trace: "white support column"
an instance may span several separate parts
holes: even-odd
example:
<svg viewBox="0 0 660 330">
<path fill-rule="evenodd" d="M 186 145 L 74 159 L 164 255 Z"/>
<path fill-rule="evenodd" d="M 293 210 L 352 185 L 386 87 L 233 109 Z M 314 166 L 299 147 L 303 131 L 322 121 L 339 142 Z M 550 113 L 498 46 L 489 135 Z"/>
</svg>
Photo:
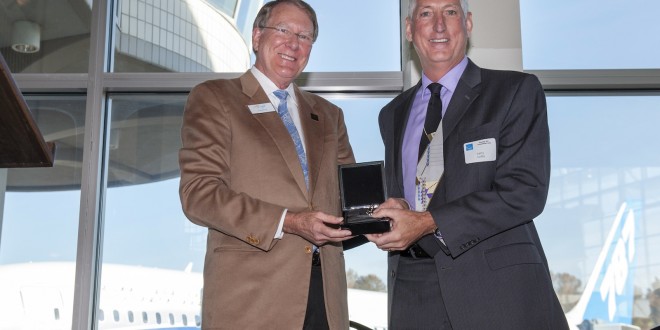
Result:
<svg viewBox="0 0 660 330">
<path fill-rule="evenodd" d="M 408 42 L 406 38 L 406 33 L 405 20 L 408 15 L 408 8 L 410 0 L 401 0 L 400 4 L 401 6 L 400 10 L 401 36 L 401 54 L 403 78 L 403 91 L 415 85 L 421 78 L 421 66 L 417 55 L 411 42 Z"/>
<path fill-rule="evenodd" d="M 478 65 L 483 68 L 522 71 L 522 50 L 519 0 L 469 0 L 469 9 L 472 13 L 473 27 L 468 56 Z"/>
</svg>

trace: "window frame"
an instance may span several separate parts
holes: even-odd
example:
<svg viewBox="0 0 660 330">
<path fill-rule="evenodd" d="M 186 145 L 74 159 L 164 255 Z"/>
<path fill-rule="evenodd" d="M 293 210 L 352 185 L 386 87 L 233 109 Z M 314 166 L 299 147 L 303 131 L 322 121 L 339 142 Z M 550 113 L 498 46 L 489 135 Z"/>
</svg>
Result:
<svg viewBox="0 0 660 330">
<path fill-rule="evenodd" d="M 92 15 L 90 45 L 90 60 L 88 73 L 78 74 L 15 74 L 14 79 L 23 93 L 60 93 L 83 92 L 87 95 L 84 145 L 90 147 L 84 152 L 78 234 L 76 265 L 76 288 L 74 294 L 74 308 L 71 328 L 83 330 L 97 327 L 94 307 L 99 295 L 98 279 L 102 241 L 103 203 L 105 180 L 103 137 L 106 133 L 106 94 L 110 92 L 149 92 L 153 93 L 188 92 L 198 83 L 210 79 L 238 77 L 241 73 L 108 73 L 107 69 L 113 42 L 110 37 L 110 18 L 113 0 L 95 0 L 92 5 Z M 419 69 L 415 66 L 412 52 L 402 32 L 402 70 L 393 72 L 304 72 L 296 82 L 300 87 L 311 92 L 346 97 L 395 96 L 417 82 Z M 619 93 L 626 92 L 660 92 L 660 69 L 639 70 L 532 70 L 527 72 L 537 75 L 547 92 L 569 93 L 583 91 Z M 408 0 L 401 0 L 401 8 L 407 8 Z M 405 18 L 405 10 L 401 10 L 402 22 Z"/>
</svg>

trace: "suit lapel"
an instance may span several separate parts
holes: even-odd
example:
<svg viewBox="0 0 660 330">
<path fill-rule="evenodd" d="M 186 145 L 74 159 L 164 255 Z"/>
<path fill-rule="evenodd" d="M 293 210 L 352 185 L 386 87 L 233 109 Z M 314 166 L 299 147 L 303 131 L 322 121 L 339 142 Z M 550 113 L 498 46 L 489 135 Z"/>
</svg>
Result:
<svg viewBox="0 0 660 330">
<path fill-rule="evenodd" d="M 481 72 L 479 67 L 469 60 L 468 65 L 460 79 L 454 92 L 442 121 L 443 129 L 443 143 L 447 141 L 448 136 L 454 131 L 460 121 L 467 112 L 473 102 L 478 98 L 481 93 L 479 86 L 481 82 Z M 429 208 L 437 206 L 446 203 L 446 184 L 444 184 L 444 175 L 440 181 L 429 203 Z"/>
<path fill-rule="evenodd" d="M 253 117 L 268 133 L 277 147 L 300 189 L 306 196 L 308 195 L 304 177 L 295 147 L 291 137 L 276 111 L 266 112 L 267 113 L 254 114 Z M 270 103 L 270 100 L 263 90 L 254 76 L 249 71 L 240 77 L 243 93 L 250 98 L 248 105 Z M 246 111 L 250 110 L 246 106 Z"/>
<path fill-rule="evenodd" d="M 481 75 L 480 68 L 474 64 L 470 59 L 468 64 L 457 85 L 442 122 L 443 128 L 443 141 L 446 141 L 455 128 L 476 98 L 480 95 L 480 91 L 477 87 L 481 82 Z"/>
</svg>

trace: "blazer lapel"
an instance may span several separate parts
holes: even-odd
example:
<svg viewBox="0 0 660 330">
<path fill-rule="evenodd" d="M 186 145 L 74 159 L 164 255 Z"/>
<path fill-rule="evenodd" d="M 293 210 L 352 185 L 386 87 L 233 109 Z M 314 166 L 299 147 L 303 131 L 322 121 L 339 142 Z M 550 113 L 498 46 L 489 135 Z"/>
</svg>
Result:
<svg viewBox="0 0 660 330">
<path fill-rule="evenodd" d="M 467 112 L 470 106 L 478 97 L 481 93 L 479 87 L 481 80 L 481 75 L 480 68 L 474 64 L 470 59 L 468 65 L 461 77 L 455 90 L 442 121 L 443 129 L 443 142 L 446 142 L 448 137 L 454 130 L 462 118 Z M 444 184 L 444 177 L 442 177 L 433 196 L 429 202 L 429 208 L 437 206 L 446 203 L 446 184 Z"/>
<path fill-rule="evenodd" d="M 255 114 L 252 116 L 268 133 L 277 147 L 301 191 L 308 197 L 308 193 L 305 181 L 304 176 L 293 141 L 277 112 L 273 111 L 265 113 Z M 270 103 L 270 100 L 263 90 L 254 76 L 249 71 L 240 77 L 243 93 L 250 98 L 248 105 Z M 246 106 L 246 111 L 250 110 Z"/>
<path fill-rule="evenodd" d="M 449 104 L 444 118 L 442 122 L 443 128 L 443 141 L 446 141 L 448 136 L 453 132 L 458 123 L 467 111 L 474 100 L 480 95 L 480 91 L 477 87 L 481 82 L 481 75 L 480 68 L 474 64 L 470 59 L 463 74 L 460 79 L 455 91 Z"/>
<path fill-rule="evenodd" d="M 320 170 L 320 166 L 324 150 L 324 131 L 325 119 L 322 111 L 315 111 L 315 103 L 313 99 L 304 97 L 296 85 L 295 89 L 298 102 L 298 107 L 302 129 L 301 134 L 304 134 L 304 138 L 308 168 L 309 192 L 314 192 L 315 186 Z"/>
</svg>

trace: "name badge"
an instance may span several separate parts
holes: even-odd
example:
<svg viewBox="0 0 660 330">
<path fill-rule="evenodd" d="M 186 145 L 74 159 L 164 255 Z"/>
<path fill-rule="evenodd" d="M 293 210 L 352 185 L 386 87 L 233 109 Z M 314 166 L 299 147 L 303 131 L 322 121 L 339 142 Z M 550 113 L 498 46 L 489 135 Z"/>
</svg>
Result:
<svg viewBox="0 0 660 330">
<path fill-rule="evenodd" d="M 496 142 L 494 138 L 490 138 L 488 139 L 484 139 L 467 143 L 464 144 L 464 149 L 465 163 L 467 164 L 490 161 L 496 161 Z"/>
<path fill-rule="evenodd" d="M 264 103 L 262 104 L 247 105 L 249 109 L 252 114 L 257 114 L 270 112 L 274 112 L 276 111 L 272 104 L 270 103 Z"/>
</svg>

